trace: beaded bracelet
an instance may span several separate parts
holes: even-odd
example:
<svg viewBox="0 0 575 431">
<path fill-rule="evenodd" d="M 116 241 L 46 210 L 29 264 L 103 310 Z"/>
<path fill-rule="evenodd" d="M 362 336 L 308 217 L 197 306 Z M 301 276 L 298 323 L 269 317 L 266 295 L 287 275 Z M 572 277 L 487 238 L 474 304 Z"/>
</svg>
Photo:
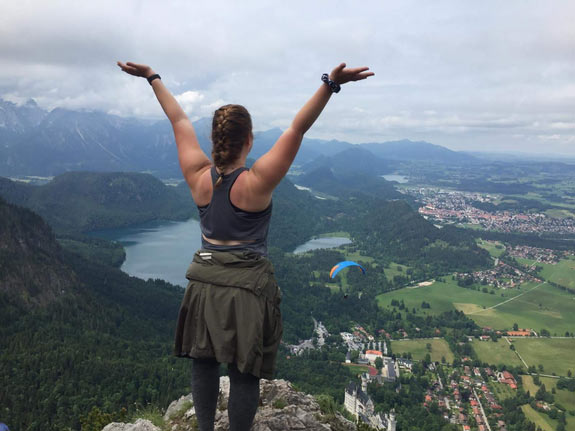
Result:
<svg viewBox="0 0 575 431">
<path fill-rule="evenodd" d="M 324 73 L 321 78 L 322 81 L 327 84 L 332 92 L 333 93 L 337 93 L 341 90 L 341 86 L 333 81 L 329 79 L 328 73 Z"/>
</svg>

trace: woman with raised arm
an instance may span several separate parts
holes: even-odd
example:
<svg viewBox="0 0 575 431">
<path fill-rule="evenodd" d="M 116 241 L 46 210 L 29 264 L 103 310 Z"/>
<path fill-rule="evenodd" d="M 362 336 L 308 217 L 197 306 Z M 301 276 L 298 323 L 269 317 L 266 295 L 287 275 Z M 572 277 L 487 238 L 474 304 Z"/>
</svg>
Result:
<svg viewBox="0 0 575 431">
<path fill-rule="evenodd" d="M 247 157 L 253 145 L 252 122 L 248 111 L 242 105 L 225 105 L 215 111 L 212 124 L 212 161 L 200 149 L 192 123 L 156 73 L 148 65 L 118 62 L 118 66 L 126 73 L 147 79 L 173 127 L 181 169 L 199 211 L 203 248 L 196 253 L 186 275 L 189 282 L 180 309 L 176 331 L 175 355 L 192 358 L 192 395 L 200 431 L 213 430 L 219 387 L 219 363 L 228 363 L 230 386 L 228 410 L 231 431 L 246 431 L 250 429 L 259 401 L 259 378 L 273 378 L 276 357 L 282 333 L 280 307 L 281 294 L 274 277 L 273 268 L 267 257 L 267 235 L 271 215 L 273 190 L 287 173 L 297 153 L 304 135 L 318 117 L 334 92 L 338 92 L 341 84 L 364 79 L 374 74 L 365 67 L 347 68 L 344 62 L 322 77 L 323 84 L 297 114 L 291 125 L 280 137 L 271 149 L 257 160 L 250 169 L 245 167 Z"/>
</svg>

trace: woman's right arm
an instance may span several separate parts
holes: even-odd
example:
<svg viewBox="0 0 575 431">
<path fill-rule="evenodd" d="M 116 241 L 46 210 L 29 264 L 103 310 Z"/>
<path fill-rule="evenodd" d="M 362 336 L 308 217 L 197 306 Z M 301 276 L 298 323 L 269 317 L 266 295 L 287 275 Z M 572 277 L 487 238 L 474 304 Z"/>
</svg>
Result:
<svg viewBox="0 0 575 431">
<path fill-rule="evenodd" d="M 326 83 L 321 86 L 296 115 L 291 125 L 280 137 L 271 149 L 257 160 L 251 168 L 251 178 L 248 186 L 253 193 L 263 197 L 268 194 L 271 199 L 271 193 L 287 173 L 300 147 L 304 135 L 315 122 L 328 102 L 332 94 L 330 87 Z M 345 63 L 341 63 L 329 74 L 329 79 L 340 85 L 352 81 L 362 80 L 374 75 L 373 71 L 368 73 L 369 67 L 347 68 Z"/>
<path fill-rule="evenodd" d="M 201 148 L 198 141 L 192 124 L 183 110 L 177 101 L 160 79 L 154 79 L 151 84 L 158 101 L 172 125 L 173 130 L 178 151 L 178 156 L 182 172 L 186 181 L 190 186 L 193 196 L 195 187 L 198 183 L 199 176 L 211 165 L 211 161 L 205 154 Z M 125 72 L 134 76 L 147 78 L 155 74 L 153 70 L 150 66 L 128 62 L 127 63 L 117 62 L 118 66 Z"/>
</svg>

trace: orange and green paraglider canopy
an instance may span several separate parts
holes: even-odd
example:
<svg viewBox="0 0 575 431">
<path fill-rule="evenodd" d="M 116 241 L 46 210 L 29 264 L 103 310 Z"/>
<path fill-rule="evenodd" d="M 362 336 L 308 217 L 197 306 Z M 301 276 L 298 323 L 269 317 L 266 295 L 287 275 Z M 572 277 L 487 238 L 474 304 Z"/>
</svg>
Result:
<svg viewBox="0 0 575 431">
<path fill-rule="evenodd" d="M 335 277 L 340 270 L 349 266 L 357 266 L 365 275 L 365 269 L 359 264 L 353 261 L 342 261 L 337 264 L 331 269 L 330 274 L 330 278 L 335 278 Z"/>
</svg>

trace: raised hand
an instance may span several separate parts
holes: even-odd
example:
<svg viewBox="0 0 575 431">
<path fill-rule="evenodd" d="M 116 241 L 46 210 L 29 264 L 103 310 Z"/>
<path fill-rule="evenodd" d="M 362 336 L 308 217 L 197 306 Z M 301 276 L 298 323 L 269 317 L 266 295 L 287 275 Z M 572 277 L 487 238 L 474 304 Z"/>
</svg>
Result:
<svg viewBox="0 0 575 431">
<path fill-rule="evenodd" d="M 155 74 L 151 67 L 147 65 L 134 63 L 131 62 L 123 63 L 118 60 L 117 64 L 121 69 L 123 71 L 131 75 L 141 77 L 147 78 Z"/>
<path fill-rule="evenodd" d="M 369 67 L 346 68 L 346 63 L 342 63 L 334 68 L 330 74 L 329 79 L 340 85 L 346 83 L 350 81 L 355 81 L 362 80 L 374 75 L 374 72 L 368 72 Z"/>
</svg>

